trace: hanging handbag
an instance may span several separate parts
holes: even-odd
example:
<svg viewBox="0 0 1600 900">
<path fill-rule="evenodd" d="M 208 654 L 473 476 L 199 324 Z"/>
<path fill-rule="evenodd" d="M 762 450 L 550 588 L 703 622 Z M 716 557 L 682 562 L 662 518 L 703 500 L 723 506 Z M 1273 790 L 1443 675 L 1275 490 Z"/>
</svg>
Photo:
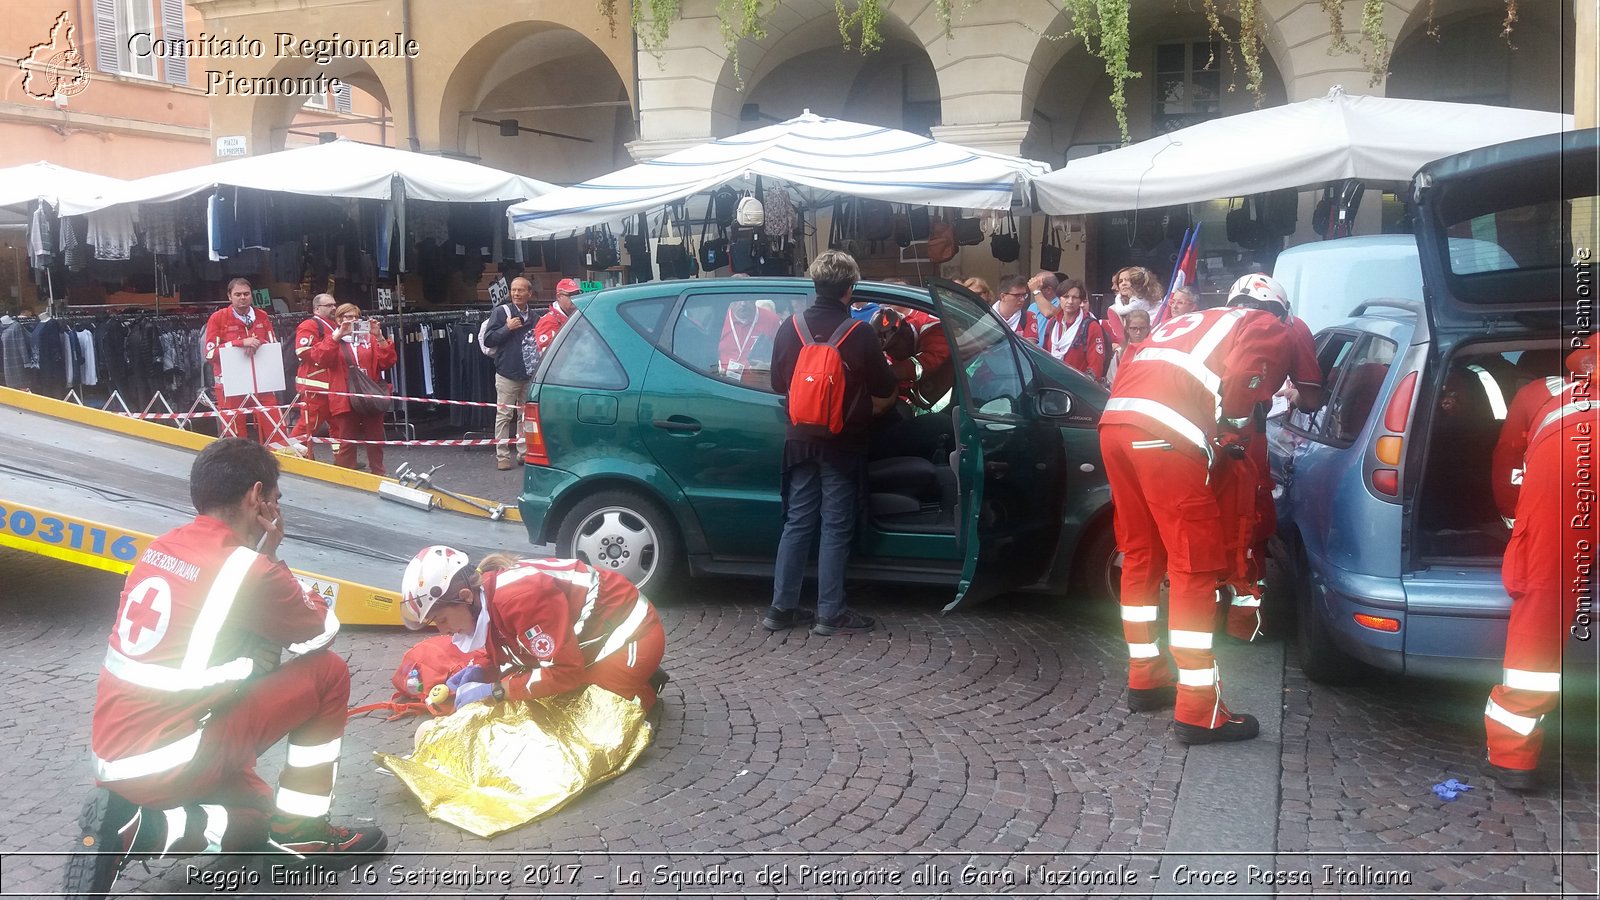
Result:
<svg viewBox="0 0 1600 900">
<path fill-rule="evenodd" d="M 891 239 L 894 233 L 894 216 L 891 204 L 880 200 L 862 200 L 857 202 L 859 209 L 859 241 L 885 241 Z"/>
<path fill-rule="evenodd" d="M 762 227 L 765 223 L 765 215 L 763 202 L 751 194 L 740 198 L 736 206 L 735 223 L 742 227 Z"/>
<path fill-rule="evenodd" d="M 942 219 L 931 220 L 929 233 L 926 243 L 926 256 L 930 263 L 940 265 L 955 258 L 958 249 L 953 226 Z"/>
<path fill-rule="evenodd" d="M 637 218 L 637 227 L 640 233 L 625 233 L 622 243 L 628 254 L 630 281 L 634 283 L 650 281 L 653 276 L 647 215 L 641 213 Z"/>
<path fill-rule="evenodd" d="M 1014 217 L 1009 216 L 1001 223 L 990 237 L 990 244 L 991 254 L 997 261 L 1009 263 L 1017 261 L 1020 256 L 1020 241 L 1017 235 L 1017 230 Z"/>
<path fill-rule="evenodd" d="M 1045 226 L 1045 233 L 1041 244 L 1039 256 L 1039 266 L 1042 271 L 1054 272 L 1060 270 L 1062 253 L 1053 219 L 1047 216 Z"/>
<path fill-rule="evenodd" d="M 917 205 L 909 208 L 908 213 L 910 236 L 910 241 L 927 241 L 930 237 L 930 212 L 927 206 Z"/>
<path fill-rule="evenodd" d="M 711 222 L 707 219 L 702 225 L 701 242 L 698 258 L 702 270 L 710 272 L 728 265 L 729 261 L 729 241 L 725 238 L 708 238 L 708 230 Z"/>
<path fill-rule="evenodd" d="M 681 221 L 674 219 L 673 210 L 664 211 L 658 227 L 658 232 L 664 236 L 656 251 L 657 263 L 662 280 L 680 279 L 692 277 L 697 273 L 697 262 L 684 235 Z M 665 237 L 669 228 L 669 223 L 677 238 L 669 242 Z"/>
<path fill-rule="evenodd" d="M 983 242 L 985 235 L 982 228 L 982 220 L 977 217 L 961 217 L 956 219 L 952 225 L 956 242 L 960 245 L 965 246 L 979 245 Z"/>
<path fill-rule="evenodd" d="M 347 357 L 345 377 L 346 391 L 352 395 L 362 395 L 346 397 L 353 413 L 363 416 L 388 414 L 392 407 L 392 386 L 373 378 L 360 367 L 353 347 L 346 345 L 344 349 Z"/>
<path fill-rule="evenodd" d="M 589 257 L 589 264 L 592 269 L 607 269 L 621 264 L 615 236 L 610 232 L 609 226 L 603 225 L 598 228 L 590 228 L 591 251 Z"/>
</svg>

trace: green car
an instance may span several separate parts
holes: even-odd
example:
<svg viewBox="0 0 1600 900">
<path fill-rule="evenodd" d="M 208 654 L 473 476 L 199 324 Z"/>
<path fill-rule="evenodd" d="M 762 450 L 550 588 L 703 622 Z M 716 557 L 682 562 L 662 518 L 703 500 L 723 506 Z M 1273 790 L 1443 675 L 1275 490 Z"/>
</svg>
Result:
<svg viewBox="0 0 1600 900">
<path fill-rule="evenodd" d="M 792 278 L 678 279 L 610 289 L 588 297 L 541 361 L 525 410 L 526 462 L 521 512 L 532 542 L 623 574 L 657 597 L 681 574 L 770 576 L 783 521 L 779 471 L 787 421 L 784 399 L 770 388 L 770 346 L 778 323 L 814 300 L 810 281 Z M 1096 428 L 1106 390 L 1014 334 L 975 294 L 938 279 L 927 288 L 862 282 L 853 299 L 931 312 L 953 348 L 954 387 L 909 418 L 877 431 L 849 571 L 851 579 L 954 587 L 948 609 L 1012 590 L 1038 588 L 1100 600 L 1115 597 L 1119 569 Z"/>
</svg>

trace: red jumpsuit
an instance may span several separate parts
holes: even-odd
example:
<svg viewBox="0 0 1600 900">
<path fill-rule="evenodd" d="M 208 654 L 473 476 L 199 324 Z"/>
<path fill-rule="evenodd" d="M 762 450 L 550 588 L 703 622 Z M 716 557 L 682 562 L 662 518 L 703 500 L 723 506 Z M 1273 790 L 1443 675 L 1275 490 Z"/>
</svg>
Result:
<svg viewBox="0 0 1600 900">
<path fill-rule="evenodd" d="M 1492 455 L 1492 491 L 1497 510 L 1504 519 L 1515 518 L 1518 495 L 1523 475 L 1522 467 L 1528 446 L 1530 428 L 1535 424 L 1535 416 L 1552 398 L 1572 390 L 1574 382 L 1555 376 L 1549 376 L 1530 383 L 1518 391 L 1510 404 Z"/>
<path fill-rule="evenodd" d="M 328 391 L 330 386 L 327 367 L 308 359 L 307 354 L 312 347 L 337 329 L 337 324 L 314 315 L 298 325 L 295 336 L 294 351 L 299 362 L 296 384 L 300 399 L 302 414 L 293 432 L 293 437 L 304 444 L 309 457 L 314 459 L 314 444 L 311 440 L 324 425 L 331 422 Z M 334 445 L 335 455 L 339 450 L 338 445 Z"/>
<path fill-rule="evenodd" d="M 1599 533 L 1595 516 L 1595 440 L 1600 431 L 1600 408 L 1592 399 L 1592 384 L 1585 378 L 1571 391 L 1549 400 L 1535 416 L 1524 461 L 1524 475 L 1515 511 L 1515 524 L 1502 565 L 1502 580 L 1512 600 L 1501 683 L 1492 689 L 1484 714 L 1489 762 L 1507 769 L 1534 770 L 1538 765 L 1542 741 L 1542 717 L 1555 709 L 1559 699 L 1563 644 L 1569 631 L 1586 640 L 1595 592 L 1593 566 Z"/>
<path fill-rule="evenodd" d="M 719 373 L 732 380 L 744 380 L 751 368 L 753 360 L 764 362 L 769 368 L 773 339 L 781 323 L 776 313 L 763 307 L 755 306 L 753 318 L 749 322 L 739 321 L 731 305 L 726 315 L 718 345 Z"/>
<path fill-rule="evenodd" d="M 1227 599 L 1226 626 L 1229 635 L 1250 642 L 1261 635 L 1260 610 L 1265 578 L 1266 544 L 1276 531 L 1276 513 L 1263 417 L 1258 417 L 1239 437 L 1245 437 L 1245 459 L 1219 459 L 1219 466 L 1213 470 L 1213 479 L 1229 540 L 1229 566 L 1224 581 L 1224 593 Z M 1289 379 L 1300 393 L 1299 408 L 1308 412 L 1322 406 L 1322 375 L 1311 332 L 1302 319 L 1295 317 L 1288 322 L 1289 333 L 1282 349 Z"/>
<path fill-rule="evenodd" d="M 1174 682 L 1156 639 L 1160 584 L 1164 573 L 1170 578 L 1169 643 L 1177 671 L 1176 720 L 1191 725 L 1217 729 L 1227 722 L 1212 645 L 1217 582 L 1226 567 L 1220 510 L 1208 481 L 1220 417 L 1237 420 L 1249 415 L 1255 403 L 1269 399 L 1285 378 L 1285 325 L 1271 313 L 1247 309 L 1211 309 L 1183 316 L 1164 324 L 1124 359 L 1100 423 L 1101 448 L 1115 507 L 1114 524 L 1119 548 L 1124 554 L 1121 597 L 1123 625 L 1130 652 L 1129 688 L 1149 690 Z"/>
<path fill-rule="evenodd" d="M 551 343 L 569 319 L 569 314 L 563 310 L 559 302 L 550 305 L 548 311 L 536 322 L 534 336 L 538 352 L 542 358 L 543 354 L 549 349 Z"/>
<path fill-rule="evenodd" d="M 596 570 L 578 560 L 525 560 L 513 568 L 485 575 L 484 596 L 489 612 L 487 647 L 492 668 L 504 673 L 499 681 L 507 699 L 523 700 L 560 694 L 593 684 L 625 698 L 637 698 L 648 711 L 657 699 L 649 680 L 661 663 L 665 642 L 664 629 L 652 604 L 624 577 L 608 570 Z"/>
<path fill-rule="evenodd" d="M 1016 314 L 1015 321 L 1001 317 L 1015 333 L 1027 340 L 1037 343 L 1039 332 L 1039 322 L 1040 316 L 1031 309 L 1024 308 Z"/>
<path fill-rule="evenodd" d="M 953 386 L 953 370 L 948 368 L 950 357 L 948 338 L 937 317 L 923 310 L 901 307 L 894 307 L 902 312 L 905 322 L 911 326 L 915 335 L 915 351 L 911 356 L 921 365 L 922 377 L 901 381 L 900 394 L 910 403 L 923 409 L 942 410 L 942 403 Z"/>
<path fill-rule="evenodd" d="M 364 446 L 371 474 L 385 475 L 383 444 L 354 444 L 347 441 L 383 441 L 383 414 L 358 413 L 352 409 L 350 399 L 343 394 L 349 391 L 347 371 L 353 354 L 363 370 L 374 379 L 381 380 L 382 374 L 397 363 L 397 354 L 392 341 L 346 342 L 331 333 L 307 351 L 305 358 L 324 368 L 330 384 L 329 407 L 335 444 L 334 464 L 347 468 L 355 468 L 357 446 Z"/>
<path fill-rule="evenodd" d="M 277 403 L 272 395 L 256 398 L 252 393 L 226 397 L 222 388 L 222 365 L 217 351 L 222 348 L 236 346 L 251 336 L 271 346 L 263 346 L 258 352 L 281 353 L 267 315 L 261 311 L 252 309 L 252 317 L 248 325 L 241 320 L 230 306 L 216 311 L 209 317 L 205 330 L 205 358 L 212 363 L 216 383 L 214 398 L 220 414 L 221 437 L 247 436 L 241 414 L 235 411 L 247 405 L 255 408 L 253 414 L 261 443 L 271 446 L 286 445 L 289 439 L 276 409 L 267 407 Z"/>
<path fill-rule="evenodd" d="M 157 538 L 136 562 L 128 576 L 98 682 L 91 739 L 97 783 L 137 804 L 167 808 L 169 849 L 197 852 L 209 848 L 259 850 L 268 812 L 311 817 L 327 814 L 348 704 L 350 676 L 342 657 L 322 650 L 338 631 L 338 622 L 326 604 L 303 589 L 287 566 L 240 546 L 232 529 L 217 519 L 202 516 Z M 276 797 L 255 773 L 257 755 L 287 734 L 288 750 Z M 280 652 L 286 648 L 295 657 L 279 667 Z"/>
<path fill-rule="evenodd" d="M 1061 322 L 1059 317 L 1047 324 L 1043 348 L 1072 368 L 1097 380 L 1104 378 L 1108 361 L 1106 337 L 1103 326 L 1081 309 L 1078 317 L 1084 321 L 1069 342 L 1067 335 L 1072 329 L 1072 323 Z"/>
</svg>

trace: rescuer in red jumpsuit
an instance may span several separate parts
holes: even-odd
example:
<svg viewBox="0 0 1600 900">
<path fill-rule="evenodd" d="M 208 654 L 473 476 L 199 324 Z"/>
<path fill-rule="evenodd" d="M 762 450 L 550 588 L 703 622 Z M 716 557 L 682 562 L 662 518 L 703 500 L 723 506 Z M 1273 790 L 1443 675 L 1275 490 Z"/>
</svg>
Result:
<svg viewBox="0 0 1600 900">
<path fill-rule="evenodd" d="M 312 303 L 313 315 L 297 326 L 294 343 L 294 351 L 298 360 L 296 383 L 301 405 L 301 416 L 294 429 L 293 438 L 305 447 L 305 453 L 310 458 L 315 458 L 313 437 L 326 425 L 331 424 L 328 393 L 330 382 L 327 366 L 312 359 L 308 354 L 311 349 L 336 331 L 338 326 L 332 319 L 338 302 L 329 294 L 324 293 L 314 296 Z M 333 450 L 336 457 L 339 452 L 340 444 L 334 443 Z"/>
<path fill-rule="evenodd" d="M 1595 517 L 1595 439 L 1600 430 L 1600 406 L 1595 403 L 1593 375 L 1580 376 L 1569 391 L 1550 399 L 1534 416 L 1523 464 L 1523 479 L 1515 510 L 1515 522 L 1502 567 L 1502 580 L 1512 600 L 1501 683 L 1492 689 L 1484 714 L 1490 771 L 1501 785 L 1516 791 L 1536 789 L 1543 734 L 1542 721 L 1559 703 L 1563 646 L 1569 634 L 1581 640 L 1592 639 L 1596 541 L 1600 539 Z"/>
<path fill-rule="evenodd" d="M 1121 597 L 1122 617 L 1130 654 L 1128 706 L 1137 712 L 1174 706 L 1174 733 L 1185 744 L 1255 738 L 1259 727 L 1253 716 L 1231 713 L 1223 703 L 1213 647 L 1216 584 L 1226 569 L 1220 510 L 1209 483 L 1211 465 L 1218 452 L 1219 420 L 1225 427 L 1242 430 L 1255 403 L 1269 399 L 1285 379 L 1286 310 L 1281 287 L 1269 276 L 1251 275 L 1237 281 L 1230 293 L 1230 308 L 1207 310 L 1164 323 L 1123 363 L 1100 422 L 1101 448 L 1114 502 L 1117 543 L 1124 556 Z M 1170 578 L 1169 641 L 1177 682 L 1158 644 L 1159 589 L 1164 573 Z"/>
<path fill-rule="evenodd" d="M 276 459 L 265 448 L 244 439 L 221 439 L 199 453 L 190 472 L 190 492 L 198 517 L 152 541 L 129 573 L 97 683 L 91 740 L 97 788 L 83 807 L 79 847 L 67 865 L 67 894 L 100 896 L 109 889 L 129 856 L 273 850 L 298 855 L 375 853 L 387 843 L 381 829 L 334 827 L 328 820 L 350 692 L 350 675 L 344 659 L 328 649 L 339 623 L 322 599 L 306 591 L 275 553 L 284 535 Z M 275 793 L 255 772 L 257 755 L 287 735 L 287 755 Z"/>
<path fill-rule="evenodd" d="M 1497 510 L 1508 523 L 1515 518 L 1518 495 L 1523 475 L 1522 466 L 1536 413 L 1554 397 L 1571 391 L 1575 382 L 1571 379 L 1552 375 L 1536 379 L 1523 387 L 1515 394 L 1509 407 L 1492 455 L 1493 495 Z M 1595 369 L 1596 353 L 1592 347 L 1572 351 L 1565 360 L 1566 368 L 1575 377 L 1591 375 Z"/>
<path fill-rule="evenodd" d="M 266 407 L 276 402 L 272 396 L 258 397 L 252 394 L 225 395 L 222 383 L 222 363 L 218 350 L 227 347 L 242 347 L 253 354 L 265 344 L 277 349 L 271 324 L 266 314 L 253 308 L 250 281 L 235 277 L 227 286 L 229 306 L 214 312 L 208 319 L 204 335 L 204 357 L 212 363 L 215 378 L 214 399 L 220 415 L 220 437 L 247 436 L 242 413 L 235 412 L 248 404 L 252 409 L 261 443 L 274 448 L 288 446 L 288 435 L 276 410 Z"/>
<path fill-rule="evenodd" d="M 1213 482 L 1227 530 L 1229 563 L 1218 598 L 1226 604 L 1225 620 L 1227 634 L 1242 641 L 1253 641 L 1262 635 L 1261 607 L 1265 583 L 1267 543 L 1275 532 L 1277 523 L 1265 428 L 1268 404 L 1258 404 L 1251 417 L 1247 435 L 1236 435 L 1245 448 L 1243 460 L 1230 454 L 1213 469 Z M 1310 330 L 1303 320 L 1292 315 L 1292 308 L 1286 295 L 1281 302 L 1291 310 L 1284 349 L 1289 381 L 1278 393 L 1303 412 L 1313 412 L 1324 403 L 1322 376 Z"/>
<path fill-rule="evenodd" d="M 402 620 L 413 631 L 430 625 L 451 636 L 465 653 L 486 647 L 490 665 L 456 678 L 455 708 L 477 701 L 525 700 L 561 694 L 593 684 L 625 698 L 636 699 L 649 711 L 665 678 L 658 670 L 664 651 L 665 633 L 654 606 L 625 577 L 608 570 L 597 570 L 578 560 L 523 560 L 509 568 L 476 574 L 466 553 L 439 545 L 423 548 L 408 565 L 402 581 Z"/>
</svg>

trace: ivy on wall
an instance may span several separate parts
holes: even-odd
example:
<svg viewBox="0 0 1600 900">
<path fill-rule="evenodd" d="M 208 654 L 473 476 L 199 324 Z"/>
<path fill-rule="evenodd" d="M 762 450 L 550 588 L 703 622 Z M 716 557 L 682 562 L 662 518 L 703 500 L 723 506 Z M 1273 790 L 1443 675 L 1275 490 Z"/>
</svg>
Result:
<svg viewBox="0 0 1600 900">
<path fill-rule="evenodd" d="M 1123 142 L 1130 141 L 1126 104 L 1126 83 L 1141 74 L 1130 68 L 1132 0 L 1053 0 L 1070 20 L 1064 33 L 1041 35 L 1053 41 L 1076 37 L 1090 54 L 1102 60 L 1111 83 L 1110 99 Z M 1264 79 L 1262 63 L 1265 27 L 1258 0 L 1202 0 L 1209 31 L 1223 44 L 1229 63 L 1244 75 L 1245 86 L 1260 102 Z M 1386 0 L 1361 0 L 1361 19 L 1354 44 L 1343 22 L 1344 0 L 1319 0 L 1329 24 L 1329 53 L 1359 53 L 1373 85 L 1387 75 L 1392 48 L 1384 26 Z M 741 91 L 745 88 L 739 60 L 739 44 L 746 39 L 759 41 L 767 37 L 761 21 L 785 0 L 716 0 L 721 35 Z M 885 7 L 892 0 L 833 0 L 843 48 L 869 54 L 882 48 Z M 682 0 L 628 0 L 630 20 L 643 50 L 659 56 L 674 23 L 682 17 Z M 934 0 L 935 13 L 946 37 L 951 36 L 958 0 Z M 1506 10 L 1501 34 L 1509 43 L 1518 17 L 1518 0 L 1504 0 Z M 616 30 L 621 0 L 597 0 L 598 8 Z M 1426 32 L 1436 39 L 1435 0 L 1428 0 Z M 980 0 L 959 0 L 961 11 Z M 1231 31 L 1224 20 L 1236 23 Z"/>
</svg>

